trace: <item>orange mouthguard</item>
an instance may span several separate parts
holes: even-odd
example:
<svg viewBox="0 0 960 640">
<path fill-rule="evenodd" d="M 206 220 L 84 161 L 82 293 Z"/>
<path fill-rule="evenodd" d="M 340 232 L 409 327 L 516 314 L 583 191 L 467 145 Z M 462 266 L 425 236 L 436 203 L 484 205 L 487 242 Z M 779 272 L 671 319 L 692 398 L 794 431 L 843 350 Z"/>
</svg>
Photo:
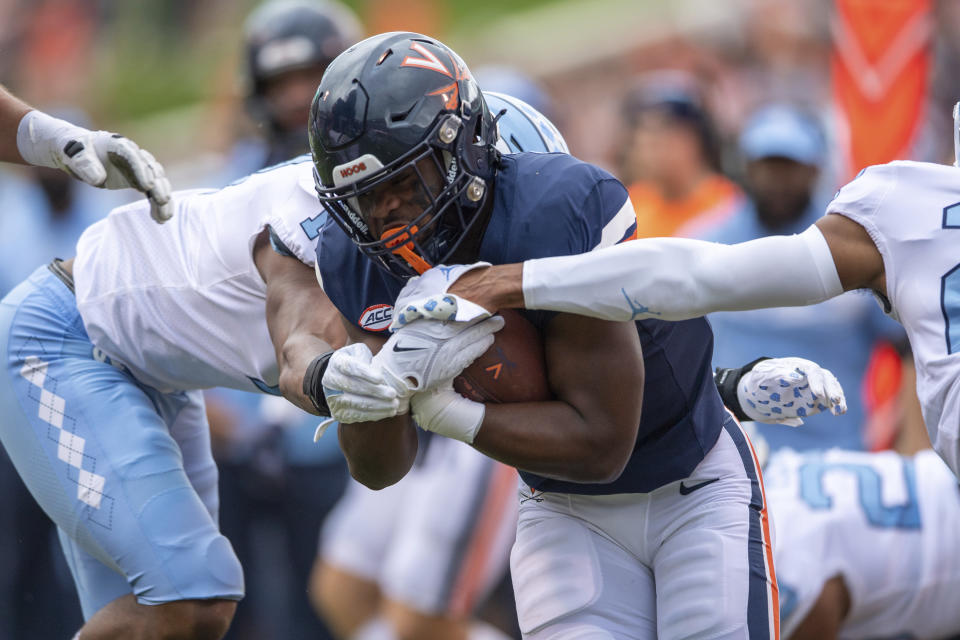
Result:
<svg viewBox="0 0 960 640">
<path fill-rule="evenodd" d="M 432 267 L 423 257 L 416 253 L 412 240 L 410 240 L 410 235 L 415 234 L 418 230 L 417 225 L 412 225 L 409 232 L 405 231 L 398 234 L 396 229 L 387 229 L 381 235 L 381 240 L 385 241 L 385 245 L 393 254 L 397 255 L 406 261 L 417 273 L 422 274 Z"/>
</svg>

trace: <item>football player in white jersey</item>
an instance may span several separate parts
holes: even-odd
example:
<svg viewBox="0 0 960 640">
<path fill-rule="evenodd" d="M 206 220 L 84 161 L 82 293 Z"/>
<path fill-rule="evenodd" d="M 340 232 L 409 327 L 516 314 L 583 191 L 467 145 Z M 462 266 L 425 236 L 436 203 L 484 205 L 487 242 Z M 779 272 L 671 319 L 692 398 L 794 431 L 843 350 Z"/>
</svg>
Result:
<svg viewBox="0 0 960 640">
<path fill-rule="evenodd" d="M 313 194 L 307 157 L 216 191 L 177 192 L 175 217 L 160 227 L 152 222 L 147 201 L 117 208 L 82 234 L 75 259 L 42 267 L 0 301 L 0 351 L 5 359 L 0 381 L 0 440 L 35 499 L 57 525 L 86 619 L 80 639 L 158 637 L 204 639 L 222 637 L 243 594 L 243 575 L 232 548 L 217 527 L 217 471 L 212 458 L 201 388 L 219 386 L 283 394 L 302 408 L 316 412 L 302 385 L 308 363 L 343 338 L 314 275 L 309 221 L 322 214 Z M 287 248 L 284 256 L 271 248 L 270 233 Z"/>
<path fill-rule="evenodd" d="M 24 163 L 64 170 L 75 178 L 94 186 L 114 189 L 131 187 L 144 193 L 150 203 L 152 217 L 160 224 L 172 216 L 171 188 L 162 167 L 149 152 L 141 149 L 133 142 L 119 135 L 104 131 L 90 131 L 31 108 L 0 85 L 0 162 Z"/>
<path fill-rule="evenodd" d="M 934 447 L 955 473 L 960 472 L 960 313 L 960 261 L 956 249 L 960 223 L 960 169 L 931 163 L 899 161 L 868 168 L 838 192 L 821 219 L 800 235 L 772 236 L 730 246 L 694 240 L 659 238 L 640 240 L 578 256 L 541 259 L 483 269 L 464 268 L 457 273 L 436 270 L 411 283 L 399 299 L 396 324 L 432 314 L 421 301 L 441 297 L 449 290 L 481 305 L 459 305 L 457 319 L 472 319 L 500 307 L 516 307 L 560 311 L 619 321 L 649 318 L 680 320 L 713 312 L 814 304 L 851 290 L 867 289 L 874 293 L 884 310 L 905 327 L 918 371 L 918 390 L 927 429 Z M 458 275 L 469 273 L 451 287 Z"/>
<path fill-rule="evenodd" d="M 956 594 L 960 586 L 960 554 L 950 533 L 960 527 L 960 493 L 955 476 L 939 457 L 929 449 L 908 457 L 892 452 L 873 453 L 833 450 L 800 454 L 786 448 L 773 456 L 764 470 L 766 492 L 776 531 L 775 557 L 780 595 L 782 637 L 798 640 L 828 640 L 838 638 L 949 638 L 960 632 L 960 609 L 956 605 Z"/>
</svg>

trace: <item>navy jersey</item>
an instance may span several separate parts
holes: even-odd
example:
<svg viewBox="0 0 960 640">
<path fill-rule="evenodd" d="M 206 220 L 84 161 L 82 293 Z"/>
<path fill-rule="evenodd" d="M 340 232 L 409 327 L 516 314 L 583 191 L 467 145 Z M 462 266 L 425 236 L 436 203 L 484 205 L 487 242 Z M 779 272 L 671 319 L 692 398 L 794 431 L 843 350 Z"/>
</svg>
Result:
<svg viewBox="0 0 960 640">
<path fill-rule="evenodd" d="M 714 385 L 711 368 L 712 332 L 704 318 L 672 323 L 646 319 L 636 323 L 644 354 L 645 376 L 644 401 L 637 442 L 628 466 L 619 479 L 609 484 L 582 484 L 553 480 L 520 471 L 526 483 L 537 490 L 589 494 L 648 492 L 667 483 L 687 477 L 717 440 L 725 412 Z M 634 237 L 636 221 L 624 187 L 607 172 L 565 154 L 522 153 L 503 157 L 494 186 L 492 212 L 481 243 L 478 259 L 497 264 L 521 262 L 528 259 L 583 253 Z M 390 310 L 403 285 L 366 258 L 332 220 L 327 220 L 317 246 L 318 269 L 328 296 L 347 319 L 365 331 L 386 331 L 390 321 Z M 526 316 L 542 330 L 556 314 L 532 311 Z"/>
</svg>

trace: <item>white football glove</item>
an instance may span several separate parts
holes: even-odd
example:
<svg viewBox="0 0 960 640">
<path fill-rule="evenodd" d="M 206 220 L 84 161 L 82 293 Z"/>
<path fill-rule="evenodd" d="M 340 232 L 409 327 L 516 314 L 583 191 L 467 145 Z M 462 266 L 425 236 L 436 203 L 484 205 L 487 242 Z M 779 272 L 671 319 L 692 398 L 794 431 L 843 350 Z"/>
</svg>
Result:
<svg viewBox="0 0 960 640">
<path fill-rule="evenodd" d="M 466 398 L 453 390 L 451 380 L 432 390 L 415 394 L 410 401 L 413 418 L 422 429 L 467 443 L 472 444 L 481 425 L 485 414 L 485 405 Z"/>
<path fill-rule="evenodd" d="M 401 291 L 396 302 L 390 329 L 396 330 L 422 318 L 444 321 L 470 322 L 492 316 L 486 309 L 470 301 L 446 292 L 460 276 L 474 269 L 492 266 L 486 262 L 479 262 L 468 265 L 438 266 L 430 269 L 423 274 L 410 279 Z"/>
<path fill-rule="evenodd" d="M 789 357 L 764 360 L 758 363 L 739 380 L 737 391 L 738 399 L 745 414 L 755 421 L 798 426 L 802 424 L 802 418 L 828 410 L 834 415 L 844 414 L 847 408 L 843 388 L 832 373 L 813 362 L 802 358 Z"/>
<path fill-rule="evenodd" d="M 35 110 L 26 114 L 19 124 L 17 139 L 18 148 L 24 160 L 31 164 L 64 170 L 75 178 L 94 186 L 110 189 L 133 188 L 145 194 L 150 203 L 152 219 L 161 224 L 173 216 L 171 187 L 163 168 L 150 153 L 142 149 L 134 142 L 117 134 L 105 131 L 91 131 Z"/>
<path fill-rule="evenodd" d="M 322 379 L 323 390 L 333 420 L 343 423 L 366 422 L 378 421 L 408 412 L 408 400 L 399 398 L 394 388 L 387 382 L 380 367 L 372 362 L 373 356 L 368 347 L 362 343 L 355 343 L 337 350 L 331 357 Z"/>
<path fill-rule="evenodd" d="M 504 326 L 504 320 L 500 315 L 472 323 L 444 322 L 423 319 L 404 326 L 392 335 L 373 359 L 373 363 L 379 367 L 401 398 L 408 398 L 416 392 L 428 390 L 453 379 L 488 349 L 494 342 L 493 334 Z"/>
</svg>

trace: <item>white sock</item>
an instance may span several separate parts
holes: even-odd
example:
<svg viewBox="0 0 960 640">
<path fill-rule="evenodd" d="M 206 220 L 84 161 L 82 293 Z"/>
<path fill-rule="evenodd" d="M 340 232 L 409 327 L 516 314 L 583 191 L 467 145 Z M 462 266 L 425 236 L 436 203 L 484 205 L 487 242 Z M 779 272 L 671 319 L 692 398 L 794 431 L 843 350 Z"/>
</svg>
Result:
<svg viewBox="0 0 960 640">
<path fill-rule="evenodd" d="M 391 626 L 387 620 L 378 616 L 365 624 L 352 635 L 349 640 L 397 640 L 397 636 L 395 635 Z"/>
<path fill-rule="evenodd" d="M 468 634 L 468 640 L 513 640 L 513 638 L 494 626 L 482 621 L 471 622 Z"/>
</svg>

